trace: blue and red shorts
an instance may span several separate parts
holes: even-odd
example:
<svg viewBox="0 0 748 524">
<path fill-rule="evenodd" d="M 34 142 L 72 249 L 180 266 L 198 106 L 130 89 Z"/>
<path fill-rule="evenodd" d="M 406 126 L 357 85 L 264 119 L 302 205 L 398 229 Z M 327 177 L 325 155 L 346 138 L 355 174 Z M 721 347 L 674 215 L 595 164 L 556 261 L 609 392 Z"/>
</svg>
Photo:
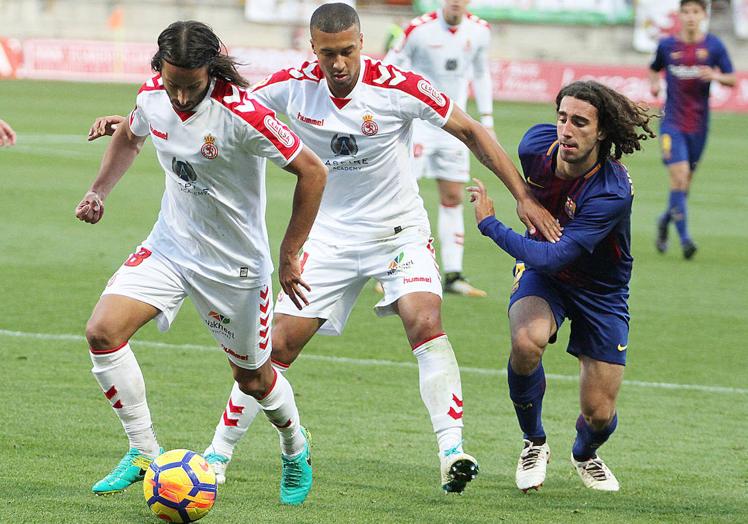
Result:
<svg viewBox="0 0 748 524">
<path fill-rule="evenodd" d="M 628 290 L 622 290 L 616 293 L 599 293 L 566 285 L 532 268 L 525 268 L 524 263 L 518 263 L 514 270 L 515 278 L 509 303 L 509 309 L 520 299 L 530 296 L 539 297 L 548 303 L 555 318 L 557 331 L 567 317 L 570 321 L 570 334 L 567 352 L 577 357 L 584 355 L 596 360 L 625 366 L 627 353 L 629 329 Z M 548 343 L 554 343 L 556 337 L 554 333 Z"/>
</svg>

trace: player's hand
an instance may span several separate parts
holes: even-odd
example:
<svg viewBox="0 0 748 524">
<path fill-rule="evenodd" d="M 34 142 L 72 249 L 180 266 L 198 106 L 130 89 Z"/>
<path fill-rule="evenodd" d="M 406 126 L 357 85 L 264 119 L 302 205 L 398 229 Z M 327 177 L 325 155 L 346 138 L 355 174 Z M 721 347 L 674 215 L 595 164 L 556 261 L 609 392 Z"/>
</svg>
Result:
<svg viewBox="0 0 748 524">
<path fill-rule="evenodd" d="M 465 189 L 470 193 L 470 201 L 474 206 L 475 215 L 477 225 L 486 218 L 490 216 L 495 216 L 495 211 L 493 201 L 487 194 L 484 184 L 478 178 L 472 178 L 476 185 L 474 186 L 469 186 Z"/>
<path fill-rule="evenodd" d="M 15 144 L 16 140 L 16 135 L 13 129 L 4 121 L 0 119 L 0 147 L 11 146 Z"/>
<path fill-rule="evenodd" d="M 117 128 L 120 123 L 124 121 L 125 117 L 117 115 L 111 115 L 97 118 L 92 125 L 88 133 L 88 141 L 92 141 L 103 136 L 111 136 Z"/>
<path fill-rule="evenodd" d="M 92 224 L 95 224 L 102 219 L 104 212 L 104 206 L 103 201 L 99 195 L 96 192 L 88 191 L 76 208 L 75 215 L 79 220 Z"/>
<path fill-rule="evenodd" d="M 281 256 L 279 272 L 279 279 L 282 289 L 300 311 L 306 305 L 310 304 L 304 292 L 304 288 L 308 292 L 311 288 L 301 277 L 301 269 L 298 254 L 286 257 Z"/>
<path fill-rule="evenodd" d="M 560 240 L 562 233 L 562 228 L 558 222 L 535 198 L 531 196 L 517 201 L 517 213 L 520 219 L 525 225 L 531 235 L 535 234 L 539 230 L 542 235 L 550 242 L 554 243 Z"/>
<path fill-rule="evenodd" d="M 702 81 L 709 82 L 713 81 L 718 79 L 720 73 L 719 69 L 706 66 L 700 66 L 699 77 Z"/>
<path fill-rule="evenodd" d="M 650 93 L 654 99 L 658 98 L 660 91 L 660 84 L 659 80 L 655 83 L 650 83 Z"/>
</svg>

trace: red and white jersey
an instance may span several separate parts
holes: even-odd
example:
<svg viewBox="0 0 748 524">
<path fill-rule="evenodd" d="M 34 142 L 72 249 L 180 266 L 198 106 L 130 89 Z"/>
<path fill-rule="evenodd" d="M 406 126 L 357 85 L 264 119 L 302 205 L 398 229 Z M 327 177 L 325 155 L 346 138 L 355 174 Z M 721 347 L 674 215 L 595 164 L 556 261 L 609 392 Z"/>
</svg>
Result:
<svg viewBox="0 0 748 524">
<path fill-rule="evenodd" d="M 479 112 L 490 115 L 493 111 L 492 84 L 488 61 L 490 41 L 490 25 L 472 14 L 467 14 L 457 26 L 447 25 L 441 10 L 425 14 L 412 20 L 397 43 L 383 60 L 398 67 L 412 70 L 430 80 L 433 85 L 445 93 L 462 109 L 466 108 L 469 86 L 471 80 Z M 443 149 L 465 149 L 464 145 L 454 137 L 431 126 L 421 124 L 414 127 L 414 141 L 418 144 L 428 144 Z"/>
<path fill-rule="evenodd" d="M 468 13 L 457 26 L 450 26 L 444 19 L 443 14 L 440 10 L 425 14 L 413 20 L 405 30 L 399 41 L 387 55 L 385 61 L 399 67 L 412 70 L 428 79 L 439 89 L 448 95 L 460 108 L 465 109 L 468 95 L 469 81 L 473 82 L 480 113 L 491 113 L 491 80 L 488 61 L 491 34 L 489 24 L 481 19 Z M 480 107 L 485 100 L 489 101 L 488 107 Z"/>
<path fill-rule="evenodd" d="M 166 177 L 164 194 L 158 219 L 144 243 L 175 263 L 206 277 L 240 287 L 254 287 L 265 283 L 273 270 L 265 221 L 266 194 L 265 189 L 266 157 L 282 167 L 294 159 L 303 147 L 299 138 L 275 117 L 274 113 L 255 100 L 243 89 L 222 79 L 213 80 L 205 97 L 190 114 L 175 112 L 158 74 L 143 85 L 138 94 L 136 107 L 129 116 L 130 129 L 138 136 L 150 135 Z"/>
<path fill-rule="evenodd" d="M 448 121 L 453 107 L 450 99 L 441 93 L 422 77 L 362 56 L 359 77 L 355 86 L 346 99 L 333 97 L 317 62 L 306 62 L 298 68 L 284 69 L 272 75 L 253 88 L 253 93 L 265 106 L 288 116 L 292 128 L 330 170 L 320 209 L 309 236 L 330 242 L 349 244 L 391 236 L 407 227 L 416 226 L 428 232 L 429 222 L 412 171 L 410 158 L 412 125 L 413 119 L 423 119 L 440 128 Z"/>
</svg>

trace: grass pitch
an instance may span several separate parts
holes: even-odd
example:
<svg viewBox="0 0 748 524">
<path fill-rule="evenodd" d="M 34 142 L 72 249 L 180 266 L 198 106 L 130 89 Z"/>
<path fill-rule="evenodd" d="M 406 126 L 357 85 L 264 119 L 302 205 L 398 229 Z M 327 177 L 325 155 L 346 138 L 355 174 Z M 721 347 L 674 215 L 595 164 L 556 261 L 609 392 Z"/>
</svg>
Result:
<svg viewBox="0 0 748 524">
<path fill-rule="evenodd" d="M 278 505 L 279 458 L 275 431 L 260 417 L 238 448 L 214 509 L 204 522 L 623 522 L 748 522 L 748 385 L 748 357 L 743 344 L 748 337 L 748 194 L 744 156 L 747 116 L 714 114 L 709 144 L 690 197 L 690 227 L 700 250 L 693 261 L 683 261 L 676 242 L 664 257 L 653 250 L 654 221 L 665 205 L 667 183 L 655 141 L 627 162 L 634 182 L 632 314 L 629 361 L 619 403 L 619 429 L 601 452 L 622 483 L 618 495 L 586 491 L 568 461 L 578 407 L 576 360 L 564 353 L 568 325 L 543 359 L 549 376 L 544 419 L 553 456 L 543 491 L 524 495 L 514 488 L 513 474 L 521 443 L 504 376 L 509 342 L 506 309 L 513 261 L 477 232 L 470 208 L 465 211 L 467 227 L 465 269 L 474 284 L 490 292 L 486 300 L 446 296 L 443 311 L 445 325 L 462 367 L 466 447 L 481 462 L 481 475 L 462 497 L 441 495 L 435 444 L 427 414 L 419 398 L 416 368 L 398 318 L 376 319 L 371 308 L 379 297 L 366 287 L 342 338 L 316 337 L 290 372 L 304 423 L 312 431 L 316 486 L 302 508 L 285 508 Z M 2 428 L 0 432 L 0 522 L 154 522 L 137 485 L 121 495 L 96 498 L 89 486 L 113 467 L 127 448 L 121 426 L 93 380 L 83 334 L 85 322 L 109 276 L 148 233 L 157 214 L 164 181 L 150 144 L 107 201 L 105 219 L 95 227 L 75 221 L 72 211 L 96 173 L 105 142 L 87 144 L 84 136 L 94 116 L 130 111 L 136 86 L 16 81 L 0 83 L 0 115 L 18 130 L 18 146 L 0 151 L 2 221 L 0 225 L 0 335 Z M 163 447 L 205 449 L 232 385 L 228 366 L 191 307 L 185 306 L 170 333 L 163 335 L 149 325 L 132 342 L 145 376 L 155 426 Z M 498 137 L 513 156 L 521 134 L 533 123 L 554 120 L 551 105 L 497 104 Z M 268 177 L 268 221 L 274 253 L 288 220 L 293 177 L 272 167 Z M 473 173 L 488 183 L 500 217 L 518 226 L 511 199 L 492 175 L 476 165 Z M 421 190 L 432 217 L 437 201 L 434 183 L 425 182 Z"/>
</svg>

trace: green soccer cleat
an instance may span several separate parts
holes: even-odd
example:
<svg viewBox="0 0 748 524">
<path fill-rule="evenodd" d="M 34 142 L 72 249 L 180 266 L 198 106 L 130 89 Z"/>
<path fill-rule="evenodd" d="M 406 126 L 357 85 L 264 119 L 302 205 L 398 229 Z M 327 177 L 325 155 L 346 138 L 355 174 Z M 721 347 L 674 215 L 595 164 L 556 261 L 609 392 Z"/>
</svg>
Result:
<svg viewBox="0 0 748 524">
<path fill-rule="evenodd" d="M 153 460 L 153 458 L 143 454 L 136 448 L 131 448 L 124 456 L 116 467 L 106 476 L 92 486 L 92 492 L 97 495 L 111 494 L 121 492 L 134 483 L 142 481 L 148 468 Z M 163 453 L 163 448 L 161 448 L 159 453 Z"/>
<path fill-rule="evenodd" d="M 310 446 L 310 434 L 302 426 L 301 430 L 305 438 L 306 443 L 303 451 L 295 457 L 290 459 L 281 454 L 282 462 L 282 475 L 280 487 L 280 503 L 288 505 L 299 505 L 303 503 L 311 489 L 313 480 L 312 473 Z"/>
</svg>

